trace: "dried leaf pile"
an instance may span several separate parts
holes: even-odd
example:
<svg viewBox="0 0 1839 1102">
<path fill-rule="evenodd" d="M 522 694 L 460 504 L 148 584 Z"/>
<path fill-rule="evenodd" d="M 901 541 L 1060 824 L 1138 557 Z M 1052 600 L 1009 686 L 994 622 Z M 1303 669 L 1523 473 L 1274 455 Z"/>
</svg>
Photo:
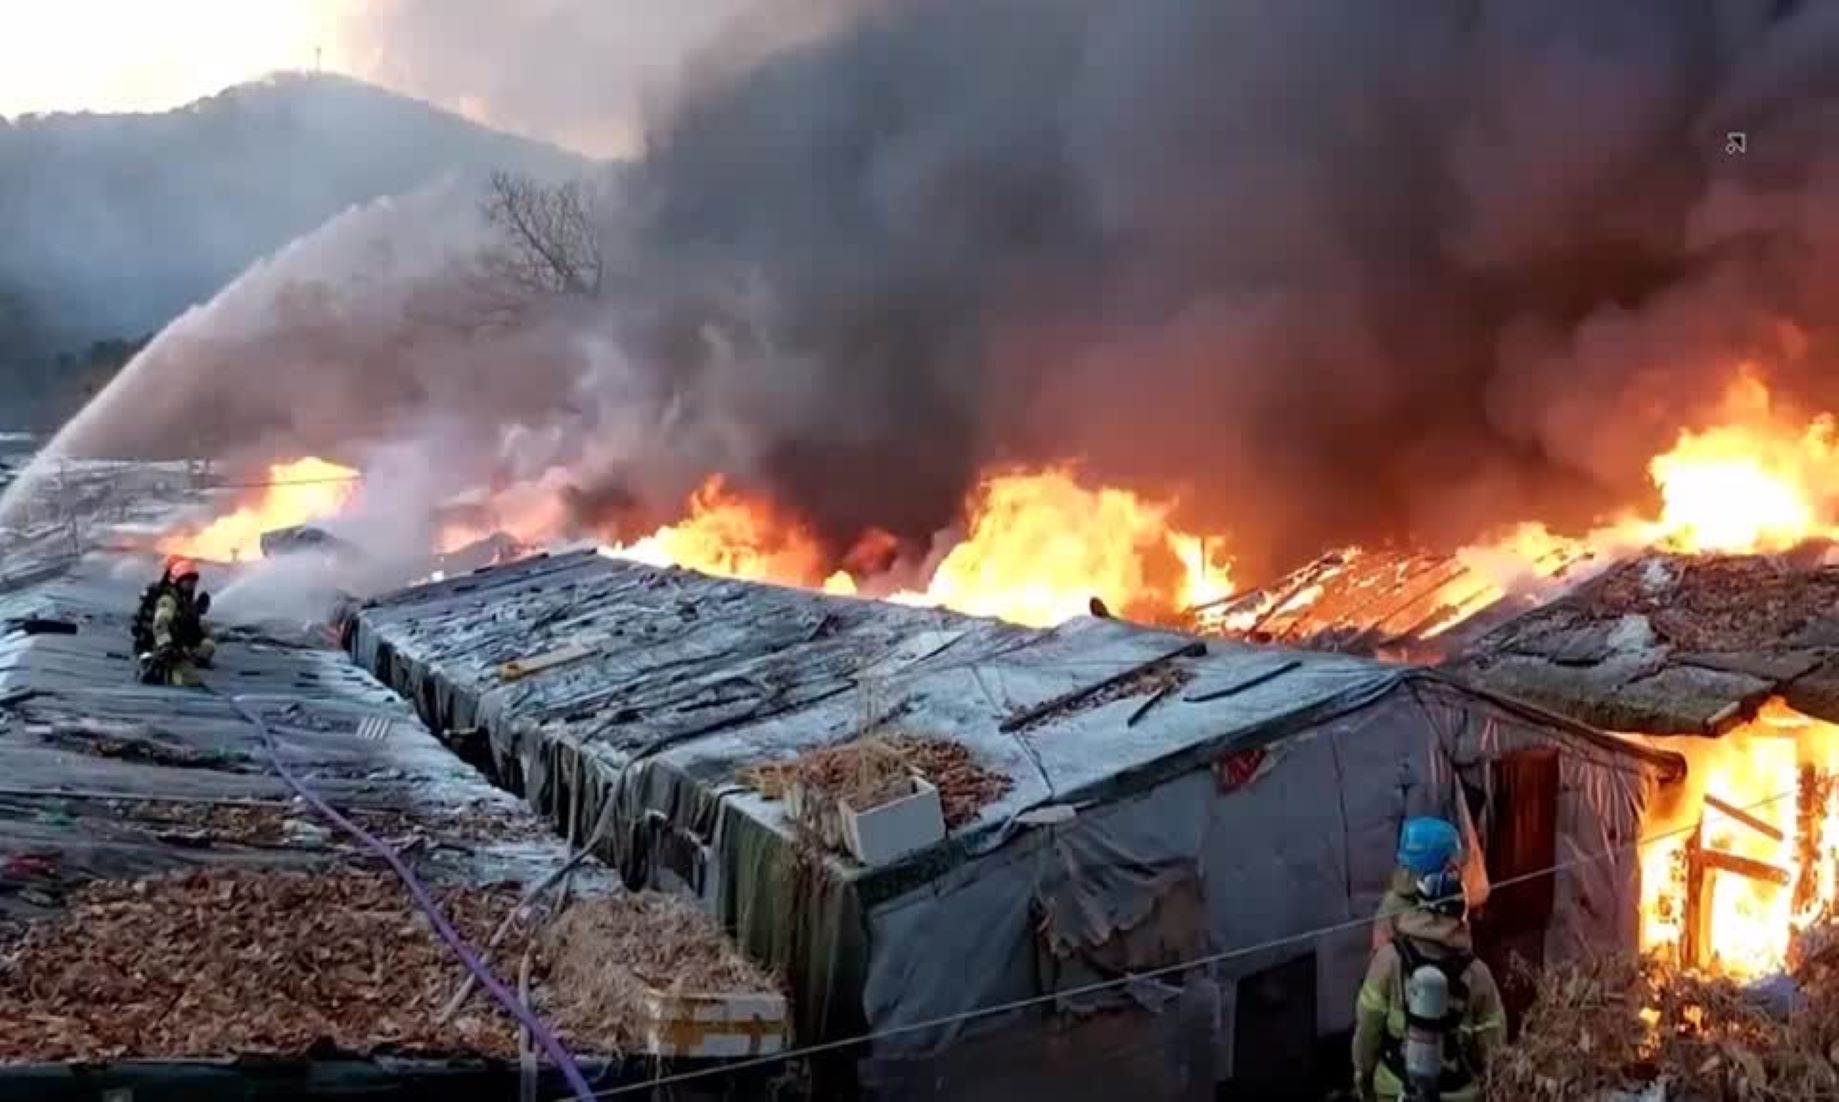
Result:
<svg viewBox="0 0 1839 1102">
<path fill-rule="evenodd" d="M 1748 1099 L 1802 1102 L 1839 1098 L 1839 953 L 1829 947 L 1808 955 L 1793 971 L 1805 1003 L 1792 1013 L 1773 1012 L 1764 999 L 1730 981 L 1682 972 L 1652 959 L 1616 958 L 1546 969 L 1537 979 L 1537 993 L 1520 1035 L 1488 1068 L 1488 1098 L 1502 1100 L 1550 1100 L 1588 1098 L 1665 1079 L 1674 1099 Z"/>
<path fill-rule="evenodd" d="M 972 820 L 983 807 L 1005 795 L 1013 786 L 1013 779 L 982 766 L 967 747 L 952 740 L 911 736 L 871 737 L 807 752 L 789 761 L 750 766 L 742 771 L 741 780 L 770 799 L 784 799 L 795 785 L 832 801 L 847 800 L 853 808 L 872 807 L 904 794 L 907 777 L 916 772 L 939 790 L 946 827 L 951 830 Z M 826 809 L 810 809 L 809 815 L 822 815 Z"/>
<path fill-rule="evenodd" d="M 775 978 L 740 954 L 708 916 L 686 901 L 650 892 L 577 900 L 550 924 L 540 940 L 541 961 L 549 977 L 546 1004 L 569 1037 L 598 1051 L 625 1051 L 640 1042 L 645 988 L 672 993 L 768 993 L 781 989 Z"/>
<path fill-rule="evenodd" d="M 939 790 L 945 823 L 948 829 L 954 829 L 974 819 L 981 809 L 1006 795 L 1015 786 L 1012 777 L 984 768 L 966 746 L 952 740 L 901 736 L 890 741 L 904 755 L 909 764 Z"/>
<path fill-rule="evenodd" d="M 516 1044 L 510 1023 L 483 1000 L 444 1028 L 435 1028 L 433 1016 L 458 983 L 459 966 L 393 877 L 350 873 L 294 874 L 215 871 L 134 882 L 93 883 L 75 894 L 69 911 L 28 928 L 0 959 L 0 1062 L 298 1054 L 312 1049 L 364 1054 L 380 1051 L 515 1056 Z M 469 887 L 438 893 L 444 912 L 468 939 L 482 938 L 516 903 L 516 892 Z"/>
</svg>

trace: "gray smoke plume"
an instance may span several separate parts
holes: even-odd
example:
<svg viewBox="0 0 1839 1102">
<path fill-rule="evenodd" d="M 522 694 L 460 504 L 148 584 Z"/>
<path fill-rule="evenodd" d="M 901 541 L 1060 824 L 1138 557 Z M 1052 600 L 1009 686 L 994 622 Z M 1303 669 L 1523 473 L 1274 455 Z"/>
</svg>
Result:
<svg viewBox="0 0 1839 1102">
<path fill-rule="evenodd" d="M 588 520 L 667 497 L 720 469 L 808 516 L 838 553 L 871 525 L 923 547 L 988 464 L 1079 458 L 1096 478 L 1181 497 L 1185 524 L 1228 533 L 1252 575 L 1349 539 L 1465 540 L 1488 524 L 1532 517 L 1572 525 L 1644 491 L 1644 460 L 1713 410 L 1737 361 L 1758 359 L 1783 397 L 1810 411 L 1838 402 L 1839 6 L 1771 0 L 1329 0 L 1307 4 L 1222 0 L 881 0 L 764 52 L 708 42 L 605 197 L 601 244 L 608 268 L 597 298 L 560 301 L 490 335 L 419 326 L 407 297 L 457 303 L 464 283 L 442 264 L 425 281 L 339 290 L 364 264 L 354 255 L 310 273 L 278 257 L 266 334 L 220 337 L 201 313 L 191 335 L 221 361 L 290 396 L 340 378 L 311 409 L 363 441 L 459 424 L 494 473 L 571 466 L 569 505 Z M 457 202 L 433 239 L 476 222 Z M 195 372 L 200 353 L 186 351 L 159 378 Z M 568 99 L 584 71 L 543 86 Z M 1729 131 L 1745 132 L 1747 153 L 1726 154 Z M 236 428 L 240 445 L 262 447 L 268 437 Z"/>
<path fill-rule="evenodd" d="M 510 4 L 495 0 L 368 0 L 349 9 L 340 31 L 340 47 L 366 79 L 450 106 L 492 126 L 537 136 L 592 155 L 628 157 L 642 148 L 647 111 L 668 98 L 687 58 L 695 58 L 699 67 L 740 63 L 820 32 L 855 5 L 852 0 L 678 0 L 664 5 L 647 0 L 539 0 Z"/>
</svg>

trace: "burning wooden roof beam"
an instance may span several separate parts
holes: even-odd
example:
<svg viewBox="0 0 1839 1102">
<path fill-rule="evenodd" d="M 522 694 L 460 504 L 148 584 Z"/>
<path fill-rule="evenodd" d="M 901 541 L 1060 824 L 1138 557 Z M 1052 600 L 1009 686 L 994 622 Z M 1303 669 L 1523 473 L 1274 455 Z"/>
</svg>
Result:
<svg viewBox="0 0 1839 1102">
<path fill-rule="evenodd" d="M 1792 882 L 1792 876 L 1788 870 L 1762 861 L 1718 850 L 1702 849 L 1698 856 L 1701 866 L 1708 871 L 1725 872 L 1760 882 L 1786 887 Z"/>
<path fill-rule="evenodd" d="M 1748 812 L 1708 793 L 1704 798 L 1705 805 L 1754 831 L 1778 843 L 1786 841 L 1786 835 L 1780 829 Z"/>
</svg>

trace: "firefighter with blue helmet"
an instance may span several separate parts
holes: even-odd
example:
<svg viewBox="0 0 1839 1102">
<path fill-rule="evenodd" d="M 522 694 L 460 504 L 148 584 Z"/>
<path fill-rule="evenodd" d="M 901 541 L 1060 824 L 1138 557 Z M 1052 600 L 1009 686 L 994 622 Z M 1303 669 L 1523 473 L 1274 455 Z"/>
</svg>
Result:
<svg viewBox="0 0 1839 1102">
<path fill-rule="evenodd" d="M 1470 1102 L 1480 1098 L 1482 1069 L 1506 1036 L 1506 1020 L 1498 989 L 1488 967 L 1474 956 L 1462 879 L 1463 840 L 1455 825 L 1438 817 L 1407 819 L 1400 833 L 1395 874 L 1376 921 L 1375 946 L 1357 1001 L 1353 1056 L 1356 1092 L 1363 1099 Z"/>
</svg>

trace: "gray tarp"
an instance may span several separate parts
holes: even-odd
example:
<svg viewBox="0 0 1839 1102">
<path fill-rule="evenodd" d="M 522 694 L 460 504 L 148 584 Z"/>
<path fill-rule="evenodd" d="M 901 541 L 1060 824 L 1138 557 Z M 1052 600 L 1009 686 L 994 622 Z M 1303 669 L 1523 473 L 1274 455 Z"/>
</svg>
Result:
<svg viewBox="0 0 1839 1102">
<path fill-rule="evenodd" d="M 1523 744 L 1560 745 L 1566 754 L 1561 827 L 1572 850 L 1596 849 L 1631 821 L 1657 757 L 1453 684 L 1430 672 L 1330 654 L 1304 654 L 1210 642 L 1204 655 L 1172 660 L 1188 681 L 1131 725 L 1149 691 L 1126 691 L 1060 710 L 1021 730 L 1002 731 L 1005 719 L 1194 642 L 1114 620 L 1079 620 L 1052 631 L 639 566 L 585 553 L 531 561 L 409 591 L 359 611 L 349 640 L 360 660 L 418 700 L 437 726 L 485 725 L 500 768 L 525 780 L 530 799 L 579 836 L 607 810 L 615 853 L 630 877 L 692 889 L 738 930 L 747 949 L 793 977 L 804 1041 L 909 1025 L 1063 988 L 1106 959 L 1159 952 L 1156 945 L 1105 939 L 1147 915 L 1179 915 L 1180 869 L 1194 870 L 1206 909 L 1203 943 L 1215 951 L 1259 944 L 1334 923 L 1352 931 L 1321 943 L 1279 947 L 1222 962 L 1221 1045 L 1232 1035 L 1233 979 L 1313 950 L 1320 1030 L 1344 1027 L 1368 945 L 1365 924 L 1385 885 L 1398 824 L 1406 814 L 1454 811 L 1460 775 Z M 837 856 L 801 863 L 782 807 L 736 785 L 739 769 L 853 737 L 870 717 L 961 742 L 1013 786 L 940 846 L 891 868 L 866 871 Z M 1608 921 L 1633 869 L 1623 865 L 1565 887 Z M 1045 979 L 1036 931 L 1045 909 L 1062 944 L 1094 942 L 1088 958 Z M 1249 783 L 1225 792 L 1213 769 L 1223 757 L 1260 748 L 1270 757 Z M 887 1056 L 923 1053 L 964 1031 L 954 1026 L 905 1032 L 878 1049 Z M 575 645 L 585 653 L 554 669 L 506 682 L 498 667 Z M 1059 828 L 1028 827 L 1025 813 L 1051 805 L 1076 805 L 1076 818 Z M 1566 941 L 1612 931 L 1565 929 Z"/>
<path fill-rule="evenodd" d="M 1315 953 L 1320 1031 L 1350 1028 L 1353 1000 L 1369 949 L 1369 925 L 1391 870 L 1398 825 L 1409 814 L 1458 815 L 1453 771 L 1524 746 L 1559 743 L 1567 747 L 1560 799 L 1561 857 L 1594 858 L 1558 876 L 1561 921 L 1552 928 L 1553 951 L 1572 954 L 1587 944 L 1632 944 L 1636 866 L 1633 853 L 1605 854 L 1627 837 L 1643 803 L 1649 773 L 1636 762 L 1588 745 L 1581 747 L 1483 700 L 1440 685 L 1420 694 L 1407 688 L 1273 747 L 1274 760 L 1253 782 L 1225 793 L 1211 770 L 1194 770 L 1150 790 L 1084 811 L 1070 823 L 1041 829 L 937 882 L 880 905 L 871 914 L 871 963 L 864 1005 L 876 1029 L 896 1028 L 1042 993 L 1033 962 L 1044 936 L 1060 944 L 1099 946 L 1133 919 L 1148 915 L 1185 868 L 1197 868 L 1207 904 L 1206 952 L 1227 955 L 1211 971 L 1224 984 L 1225 1020 L 1230 1022 L 1234 980 L 1288 958 Z M 972 1026 L 954 1025 L 902 1034 L 877 1046 L 884 1059 L 934 1050 Z M 1292 940 L 1298 933 L 1337 928 L 1321 937 Z M 1165 936 L 1185 942 L 1187 932 L 1171 928 Z M 1231 1029 L 1222 1027 L 1221 1046 L 1229 1048 Z"/>
</svg>

